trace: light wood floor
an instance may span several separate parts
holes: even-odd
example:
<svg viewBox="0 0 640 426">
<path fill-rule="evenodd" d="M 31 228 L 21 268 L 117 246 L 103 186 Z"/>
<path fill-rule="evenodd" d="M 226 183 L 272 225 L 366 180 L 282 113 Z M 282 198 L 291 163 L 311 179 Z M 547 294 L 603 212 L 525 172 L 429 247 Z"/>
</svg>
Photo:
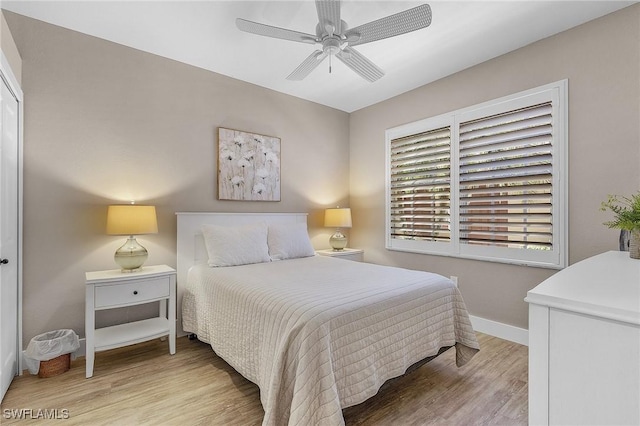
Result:
<svg viewBox="0 0 640 426">
<path fill-rule="evenodd" d="M 246 380 L 215 354 L 208 345 L 179 337 L 176 356 L 169 355 L 167 343 L 158 340 L 96 354 L 94 377 L 86 380 L 84 357 L 73 361 L 71 370 L 54 378 L 42 379 L 26 374 L 14 380 L 1 405 L 0 424 L 41 423 L 7 418 L 8 409 L 31 409 L 34 416 L 42 409 L 57 410 L 60 417 L 68 412 L 68 420 L 50 420 L 49 423 L 69 425 L 241 425 L 261 425 L 263 414 L 257 386 Z M 418 369 L 392 382 L 372 398 L 357 406 L 344 409 L 346 425 L 527 425 L 527 347 L 482 334 L 478 334 L 481 350 L 465 367 L 455 367 L 455 350 L 451 349 Z"/>
</svg>

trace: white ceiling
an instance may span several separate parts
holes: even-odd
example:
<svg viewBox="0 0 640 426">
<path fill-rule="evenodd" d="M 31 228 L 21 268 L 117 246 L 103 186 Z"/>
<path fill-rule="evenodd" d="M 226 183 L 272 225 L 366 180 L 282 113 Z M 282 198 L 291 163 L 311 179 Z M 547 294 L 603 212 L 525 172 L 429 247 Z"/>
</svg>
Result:
<svg viewBox="0 0 640 426">
<path fill-rule="evenodd" d="M 370 84 L 334 58 L 330 75 L 327 59 L 302 82 L 290 81 L 285 79 L 316 47 L 312 45 L 258 36 L 241 32 L 234 26 L 237 17 L 307 33 L 315 33 L 317 18 L 314 1 L 30 1 L 2 1 L 2 8 L 37 19 L 206 69 L 251 83 L 349 112 L 374 104 L 482 62 L 635 3 L 631 1 L 428 1 L 434 13 L 431 27 L 411 33 L 363 45 L 356 48 L 385 71 L 386 76 Z M 344 0 L 342 4 L 342 18 L 351 28 L 421 4 L 426 1 L 380 1 Z"/>
</svg>

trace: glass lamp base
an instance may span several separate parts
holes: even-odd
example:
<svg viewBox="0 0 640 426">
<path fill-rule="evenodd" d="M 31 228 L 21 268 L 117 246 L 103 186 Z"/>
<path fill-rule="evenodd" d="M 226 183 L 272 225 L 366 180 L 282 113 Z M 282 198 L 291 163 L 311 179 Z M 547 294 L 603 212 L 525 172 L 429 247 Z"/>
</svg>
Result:
<svg viewBox="0 0 640 426">
<path fill-rule="evenodd" d="M 115 253 L 114 258 L 115 262 L 120 266 L 122 272 L 134 272 L 139 271 L 148 257 L 148 251 L 138 243 L 134 236 L 130 236 L 127 240 L 124 245 L 119 248 Z"/>
<path fill-rule="evenodd" d="M 337 231 L 330 237 L 330 244 L 334 251 L 339 251 L 344 249 L 347 245 L 347 239 L 345 235 L 339 230 L 335 230 Z"/>
</svg>

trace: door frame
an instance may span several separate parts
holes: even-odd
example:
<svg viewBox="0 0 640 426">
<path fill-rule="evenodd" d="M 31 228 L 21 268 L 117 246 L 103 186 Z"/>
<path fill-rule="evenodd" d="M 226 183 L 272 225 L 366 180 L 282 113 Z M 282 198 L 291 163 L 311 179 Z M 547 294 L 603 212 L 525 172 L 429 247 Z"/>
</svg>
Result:
<svg viewBox="0 0 640 426">
<path fill-rule="evenodd" d="M 21 376 L 23 370 L 22 325 L 22 297 L 23 293 L 22 289 L 23 255 L 23 115 L 23 93 L 20 84 L 13 71 L 8 60 L 0 47 L 0 77 L 6 84 L 9 89 L 15 97 L 18 103 L 18 132 L 17 136 L 18 148 L 18 232 L 17 251 L 18 255 L 17 274 L 18 285 L 17 294 L 17 322 L 16 351 L 18 371 L 16 373 Z"/>
</svg>

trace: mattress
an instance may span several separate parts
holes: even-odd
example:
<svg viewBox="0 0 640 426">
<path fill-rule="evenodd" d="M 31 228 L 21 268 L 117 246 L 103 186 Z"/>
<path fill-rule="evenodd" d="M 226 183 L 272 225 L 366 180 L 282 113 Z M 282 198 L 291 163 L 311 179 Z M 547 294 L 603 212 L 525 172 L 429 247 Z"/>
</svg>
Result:
<svg viewBox="0 0 640 426">
<path fill-rule="evenodd" d="M 183 328 L 211 345 L 214 351 L 243 376 L 258 385 L 265 414 L 262 425 L 344 424 L 341 409 L 362 402 L 375 394 L 386 380 L 402 375 L 412 364 L 437 353 L 441 347 L 455 346 L 457 366 L 465 365 L 479 348 L 463 299 L 451 281 L 437 274 L 318 256 L 222 268 L 197 265 L 190 269 L 183 299 Z"/>
</svg>

